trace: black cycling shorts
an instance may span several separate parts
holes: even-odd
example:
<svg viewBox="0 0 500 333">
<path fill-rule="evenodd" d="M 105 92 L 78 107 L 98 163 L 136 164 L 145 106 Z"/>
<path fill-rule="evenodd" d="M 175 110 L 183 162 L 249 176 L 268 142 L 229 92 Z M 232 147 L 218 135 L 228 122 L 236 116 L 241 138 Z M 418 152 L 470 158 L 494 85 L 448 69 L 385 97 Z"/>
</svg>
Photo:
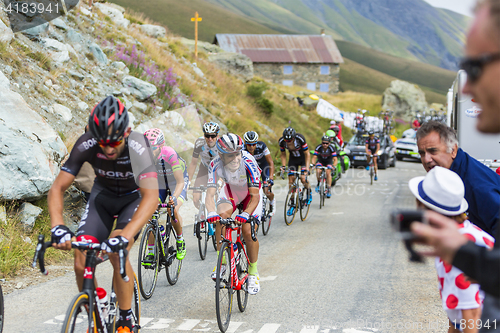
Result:
<svg viewBox="0 0 500 333">
<path fill-rule="evenodd" d="M 288 163 L 288 168 L 291 170 L 298 171 L 306 168 L 305 156 L 301 157 L 295 158 L 290 157 Z M 290 174 L 288 175 L 292 175 L 294 174 Z"/>
<path fill-rule="evenodd" d="M 95 182 L 90 194 L 90 196 L 76 234 L 79 241 L 84 241 L 84 240 L 101 243 L 107 239 L 113 230 L 113 225 L 116 217 L 116 224 L 115 229 L 123 229 L 130 221 L 140 202 L 141 198 L 139 190 L 133 192 L 129 194 L 118 196 Z M 139 233 L 135 237 L 137 240 Z"/>
</svg>

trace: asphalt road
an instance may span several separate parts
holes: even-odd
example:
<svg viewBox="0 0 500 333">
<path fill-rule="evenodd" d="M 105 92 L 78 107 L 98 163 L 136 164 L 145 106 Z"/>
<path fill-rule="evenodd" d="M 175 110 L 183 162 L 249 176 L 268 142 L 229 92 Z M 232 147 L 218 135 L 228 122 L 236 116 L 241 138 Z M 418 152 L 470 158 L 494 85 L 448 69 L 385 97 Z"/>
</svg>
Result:
<svg viewBox="0 0 500 333">
<path fill-rule="evenodd" d="M 433 260 L 428 258 L 425 264 L 410 263 L 404 248 L 390 227 L 388 213 L 397 208 L 415 208 L 415 201 L 406 184 L 410 178 L 426 174 L 420 163 L 398 162 L 397 167 L 379 171 L 379 180 L 370 186 L 368 174 L 364 169 L 350 169 L 339 182 L 325 208 L 319 209 L 318 195 L 314 193 L 312 205 L 308 218 L 303 222 L 297 217 L 289 227 L 283 221 L 284 182 L 279 181 L 274 189 L 277 194 L 278 208 L 268 235 L 259 234 L 260 248 L 258 267 L 261 279 L 261 293 L 250 297 L 246 312 L 240 313 L 235 303 L 228 332 L 248 333 L 301 332 L 446 332 L 446 316 L 441 307 Z M 159 275 L 158 284 L 152 298 L 142 302 L 142 332 L 218 332 L 215 310 L 214 283 L 209 277 L 216 261 L 216 253 L 210 245 L 206 261 L 200 260 L 196 241 L 190 225 L 185 228 L 187 250 L 178 284 L 169 286 L 163 270 Z M 77 292 L 72 272 L 64 276 L 21 290 L 17 290 L 5 296 L 5 333 L 34 332 L 58 332 L 70 301 Z M 100 285 L 106 287 L 106 282 L 110 281 L 109 268 L 103 264 L 96 269 Z M 137 251 L 133 251 L 131 257 L 134 268 L 137 261 Z"/>
</svg>

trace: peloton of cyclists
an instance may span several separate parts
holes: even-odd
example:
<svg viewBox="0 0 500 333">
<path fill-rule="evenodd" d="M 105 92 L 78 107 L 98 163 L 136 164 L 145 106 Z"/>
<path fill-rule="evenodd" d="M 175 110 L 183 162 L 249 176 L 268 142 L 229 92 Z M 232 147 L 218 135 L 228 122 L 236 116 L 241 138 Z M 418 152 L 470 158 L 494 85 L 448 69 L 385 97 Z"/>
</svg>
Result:
<svg viewBox="0 0 500 333">
<path fill-rule="evenodd" d="M 368 133 L 369 137 L 367 139 L 365 143 L 365 150 L 367 155 L 367 159 L 368 165 L 365 170 L 369 170 L 369 166 L 371 159 L 372 157 L 373 159 L 374 169 L 375 173 L 374 180 L 378 180 L 378 174 L 377 157 L 378 157 L 377 153 L 380 149 L 380 142 L 379 138 L 375 136 L 374 130 L 370 130 Z"/>
<path fill-rule="evenodd" d="M 301 170 L 300 180 L 304 184 L 306 188 L 310 189 L 310 185 L 306 178 L 306 174 L 309 174 L 310 156 L 308 149 L 308 145 L 303 135 L 298 133 L 292 127 L 288 127 L 283 131 L 283 135 L 279 140 L 279 145 L 281 153 L 281 170 L 286 169 L 286 150 L 289 150 L 290 154 L 288 165 L 289 170 Z M 288 178 L 289 182 L 289 186 L 291 186 L 295 180 L 295 175 L 289 172 Z M 291 206 L 286 215 L 293 215 L 295 207 Z M 309 205 L 312 200 L 312 194 L 309 194 L 308 203 Z"/>
<path fill-rule="evenodd" d="M 274 215 L 276 208 L 276 204 L 274 198 L 274 194 L 271 190 L 271 188 L 274 184 L 274 172 L 275 170 L 274 163 L 269 150 L 265 143 L 262 141 L 258 141 L 259 137 L 255 131 L 248 131 L 244 134 L 243 138 L 245 145 L 244 150 L 248 152 L 253 155 L 259 166 L 261 170 L 261 175 L 263 182 L 264 193 L 270 201 L 270 216 Z"/>
<path fill-rule="evenodd" d="M 327 178 L 326 182 L 327 186 L 327 198 L 331 198 L 332 169 L 337 167 L 337 153 L 335 147 L 330 143 L 330 139 L 327 135 L 323 135 L 321 144 L 316 147 L 312 160 L 312 164 L 318 167 L 324 166 L 328 168 L 326 171 Z M 319 193 L 320 185 L 320 177 L 321 173 L 318 168 L 316 173 L 317 177 L 317 181 L 316 192 Z"/>
<path fill-rule="evenodd" d="M 211 161 L 208 170 L 208 187 L 205 205 L 208 211 L 207 222 L 216 224 L 216 239 L 218 246 L 217 254 L 219 254 L 222 228 L 219 222 L 221 218 L 226 219 L 230 217 L 241 203 L 243 211 L 235 217 L 235 221 L 242 224 L 242 232 L 246 245 L 249 262 L 248 294 L 256 294 L 260 291 L 259 277 L 257 266 L 259 247 L 258 240 L 254 242 L 251 237 L 251 225 L 245 222 L 254 217 L 257 229 L 262 211 L 262 198 L 263 194 L 260 181 L 261 172 L 257 162 L 249 152 L 243 150 L 243 141 L 237 134 L 229 133 L 220 137 L 217 142 L 218 157 Z M 220 190 L 217 205 L 214 204 L 217 182 L 219 178 L 224 179 L 224 185 Z M 216 280 L 216 266 L 211 275 L 212 279 Z M 228 269 L 227 264 L 222 270 Z"/>
<path fill-rule="evenodd" d="M 94 107 L 88 121 L 89 131 L 78 138 L 68 159 L 63 165 L 48 194 L 48 206 L 51 220 L 52 246 L 58 249 L 70 250 L 75 236 L 64 224 L 63 215 L 63 193 L 70 187 L 83 164 L 88 161 L 94 169 L 96 176 L 87 204 L 76 234 L 76 241 L 101 243 L 102 248 L 107 252 L 114 270 L 113 280 L 119 305 L 118 333 L 132 332 L 132 313 L 131 309 L 134 279 L 125 282 L 121 277 L 119 271 L 119 261 L 116 253 L 123 244 L 129 252 L 140 231 L 157 208 L 158 202 L 158 185 L 156 169 L 153 164 L 153 158 L 148 142 L 143 134 L 131 131 L 127 110 L 118 99 L 108 96 Z M 85 254 L 77 249 L 74 253 L 74 267 L 76 279 L 79 290 L 83 288 Z M 128 276 L 133 275 L 133 269 L 127 256 L 125 269 Z M 116 215 L 116 227 L 112 230 Z"/>
<path fill-rule="evenodd" d="M 149 141 L 155 160 L 156 169 L 158 174 L 159 190 L 159 199 L 163 204 L 167 199 L 167 189 L 170 189 L 172 194 L 168 201 L 169 204 L 174 206 L 174 215 L 178 222 L 172 224 L 177 236 L 176 244 L 177 250 L 176 256 L 178 260 L 183 260 L 186 254 L 186 249 L 185 242 L 183 235 L 182 219 L 179 210 L 187 197 L 187 190 L 189 182 L 185 161 L 181 158 L 173 148 L 165 145 L 164 133 L 159 128 L 154 128 L 146 131 L 144 134 Z M 151 233 L 147 251 L 154 257 L 154 237 Z"/>
</svg>

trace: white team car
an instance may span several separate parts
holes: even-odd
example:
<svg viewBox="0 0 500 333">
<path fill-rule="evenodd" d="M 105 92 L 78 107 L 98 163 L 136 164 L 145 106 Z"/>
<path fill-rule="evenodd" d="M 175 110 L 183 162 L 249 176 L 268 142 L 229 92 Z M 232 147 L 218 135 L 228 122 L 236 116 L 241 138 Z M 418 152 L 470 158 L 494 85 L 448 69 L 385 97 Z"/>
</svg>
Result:
<svg viewBox="0 0 500 333">
<path fill-rule="evenodd" d="M 395 145 L 395 155 L 398 160 L 403 160 L 403 158 L 407 158 L 416 160 L 420 161 L 420 155 L 418 151 L 416 136 L 416 130 L 410 129 L 403 133 L 402 138 L 397 140 L 394 145 Z"/>
</svg>

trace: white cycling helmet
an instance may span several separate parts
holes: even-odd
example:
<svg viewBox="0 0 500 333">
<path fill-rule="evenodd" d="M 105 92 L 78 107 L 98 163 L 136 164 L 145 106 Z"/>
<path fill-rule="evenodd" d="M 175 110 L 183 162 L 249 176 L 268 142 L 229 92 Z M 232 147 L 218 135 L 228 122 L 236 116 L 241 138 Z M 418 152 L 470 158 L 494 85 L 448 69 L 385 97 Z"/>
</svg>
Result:
<svg viewBox="0 0 500 333">
<path fill-rule="evenodd" d="M 331 120 L 330 123 L 330 125 L 336 125 L 336 121 L 335 120 Z"/>
<path fill-rule="evenodd" d="M 243 138 L 246 144 L 252 143 L 256 143 L 257 142 L 259 138 L 258 134 L 254 131 L 246 131 L 248 132 L 244 133 L 244 137 Z"/>
<path fill-rule="evenodd" d="M 220 155 L 225 154 L 230 154 L 234 153 L 239 152 L 243 149 L 243 142 L 241 138 L 237 135 L 232 133 L 229 133 L 224 135 L 218 139 L 216 144 L 218 151 Z"/>
<path fill-rule="evenodd" d="M 210 134 L 215 133 L 213 134 L 218 134 L 220 130 L 220 126 L 217 123 L 213 122 L 208 122 L 203 125 L 203 130 L 204 134 Z"/>
</svg>

